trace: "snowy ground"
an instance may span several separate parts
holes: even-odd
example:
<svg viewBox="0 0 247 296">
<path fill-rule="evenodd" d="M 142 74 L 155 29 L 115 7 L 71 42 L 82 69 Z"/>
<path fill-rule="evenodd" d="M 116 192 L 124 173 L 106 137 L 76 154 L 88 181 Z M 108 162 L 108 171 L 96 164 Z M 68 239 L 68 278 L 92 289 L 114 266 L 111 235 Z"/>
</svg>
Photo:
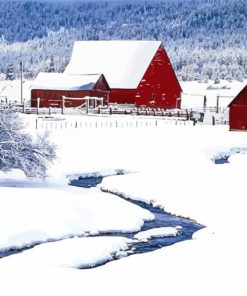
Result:
<svg viewBox="0 0 247 296">
<path fill-rule="evenodd" d="M 22 253 L 0 259 L 0 295 L 127 295 L 152 295 L 158 293 L 162 295 L 210 296 L 227 295 L 243 296 L 247 294 L 246 275 L 247 258 L 246 249 L 245 226 L 247 222 L 246 209 L 246 179 L 244 174 L 247 164 L 247 153 L 233 154 L 234 149 L 246 150 L 247 138 L 245 133 L 237 132 L 229 132 L 227 126 L 155 126 L 139 128 L 121 128 L 52 130 L 51 139 L 58 147 L 58 159 L 49 169 L 49 177 L 45 182 L 34 180 L 28 180 L 18 171 L 0 175 L 0 249 L 17 248 L 40 242 L 44 243 Z M 145 201 L 162 206 L 166 211 L 196 220 L 207 227 L 196 233 L 193 240 L 182 242 L 153 252 L 126 257 L 94 269 L 81 270 L 77 267 L 97 264 L 119 254 L 124 256 L 129 240 L 121 237 L 87 237 L 87 235 L 111 230 L 139 231 L 145 220 L 154 219 L 151 213 L 109 194 L 100 192 L 99 188 L 91 189 L 73 188 L 67 185 L 67 176 L 73 174 L 82 174 L 103 171 L 104 175 L 117 169 L 122 169 L 133 172 L 131 174 L 107 177 L 100 186 L 123 193 L 131 198 Z M 227 164 L 215 165 L 211 159 L 220 154 L 224 155 L 228 153 L 232 155 Z M 167 230 L 160 229 L 149 233 L 140 232 L 137 237 L 147 239 L 151 236 L 165 235 Z M 52 239 L 58 241 L 48 242 Z"/>
<path fill-rule="evenodd" d="M 181 82 L 181 87 L 183 91 L 181 104 L 182 108 L 203 108 L 204 96 L 206 96 L 206 103 L 207 107 L 216 107 L 217 103 L 217 96 L 219 96 L 219 108 L 226 108 L 232 100 L 242 89 L 247 83 L 246 79 L 244 82 L 234 81 L 230 82 L 225 80 L 221 80 L 218 84 L 215 84 L 214 81 L 210 81 L 207 83 L 199 83 L 195 81 L 191 81 Z"/>
<path fill-rule="evenodd" d="M 20 102 L 21 98 L 21 84 L 20 80 L 7 81 L 3 80 L 2 82 L 0 79 L 0 100 L 6 101 L 5 100 L 7 96 L 8 103 L 9 102 L 13 102 L 15 101 Z M 29 101 L 31 97 L 31 87 L 33 82 L 27 80 L 26 82 L 24 79 L 23 86 L 23 99 L 25 99 L 25 101 Z"/>
<path fill-rule="evenodd" d="M 244 133 L 231 133 L 226 126 L 194 126 L 177 127 L 173 126 L 165 128 L 82 129 L 78 130 L 61 130 L 53 131 L 51 137 L 58 146 L 58 159 L 54 165 L 50 167 L 48 180 L 44 183 L 26 180 L 20 173 L 17 181 L 16 172 L 8 175 L 1 175 L 0 197 L 1 201 L 1 247 L 18 246 L 37 241 L 45 241 L 49 238 L 59 239 L 72 236 L 75 238 L 41 245 L 23 253 L 7 257 L 0 260 L 1 295 L 43 295 L 51 292 L 57 295 L 114 295 L 136 294 L 149 295 L 157 292 L 172 295 L 246 295 L 245 272 L 247 262 L 244 229 L 246 224 L 245 175 L 241 173 L 245 170 L 247 163 L 247 154 L 231 155 L 229 164 L 215 165 L 210 158 L 220 152 L 229 150 L 233 147 L 247 147 L 247 139 Z M 134 171 L 133 174 L 105 178 L 101 186 L 120 191 L 133 198 L 149 201 L 163 206 L 167 211 L 195 219 L 208 227 L 194 235 L 194 240 L 183 242 L 151 253 L 131 256 L 94 269 L 80 270 L 72 268 L 88 263 L 93 264 L 125 250 L 128 240 L 121 238 L 86 238 L 77 239 L 76 235 L 91 232 L 119 229 L 126 231 L 132 229 L 139 229 L 145 219 L 153 219 L 151 214 L 116 197 L 101 193 L 98 189 L 89 190 L 67 187 L 65 179 L 67 174 L 114 170 L 123 169 Z"/>
</svg>

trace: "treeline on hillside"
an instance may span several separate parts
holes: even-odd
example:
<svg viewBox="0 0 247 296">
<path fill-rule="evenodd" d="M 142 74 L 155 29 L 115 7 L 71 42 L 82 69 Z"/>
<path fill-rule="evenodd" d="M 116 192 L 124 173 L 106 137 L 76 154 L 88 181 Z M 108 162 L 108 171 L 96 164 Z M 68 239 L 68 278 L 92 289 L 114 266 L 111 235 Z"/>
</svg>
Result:
<svg viewBox="0 0 247 296">
<path fill-rule="evenodd" d="M 243 79 L 247 77 L 247 39 L 246 35 L 247 29 L 247 9 L 245 0 L 166 0 L 168 1 L 112 2 L 93 2 L 89 3 L 71 2 L 64 3 L 48 2 L 8 1 L 0 2 L 1 13 L 0 18 L 0 73 L 12 73 L 12 77 L 19 75 L 19 61 L 23 59 L 26 78 L 35 77 L 39 71 L 63 71 L 70 58 L 72 46 L 75 40 L 127 39 L 144 40 L 142 39 L 162 40 L 179 78 L 184 80 L 225 78 L 226 79 Z"/>
</svg>

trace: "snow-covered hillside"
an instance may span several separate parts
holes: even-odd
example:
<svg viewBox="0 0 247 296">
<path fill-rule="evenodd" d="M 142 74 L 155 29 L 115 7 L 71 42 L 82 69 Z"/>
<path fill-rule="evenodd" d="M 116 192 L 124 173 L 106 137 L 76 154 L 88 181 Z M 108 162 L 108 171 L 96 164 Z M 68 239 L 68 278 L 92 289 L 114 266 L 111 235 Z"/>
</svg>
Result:
<svg viewBox="0 0 247 296">
<path fill-rule="evenodd" d="M 12 68 L 16 78 L 20 73 L 20 61 L 23 60 L 26 77 L 35 77 L 38 72 L 53 70 L 62 72 L 69 61 L 71 54 L 73 42 L 79 40 L 159 40 L 163 42 L 179 79 L 187 80 L 204 79 L 237 79 L 241 80 L 246 78 L 247 56 L 246 50 L 247 42 L 246 5 L 245 1 L 233 0 L 184 0 L 168 1 L 156 0 L 138 1 L 134 0 L 118 1 L 73 1 L 25 1 L 0 1 L 0 53 L 0 73 L 7 73 Z"/>
</svg>

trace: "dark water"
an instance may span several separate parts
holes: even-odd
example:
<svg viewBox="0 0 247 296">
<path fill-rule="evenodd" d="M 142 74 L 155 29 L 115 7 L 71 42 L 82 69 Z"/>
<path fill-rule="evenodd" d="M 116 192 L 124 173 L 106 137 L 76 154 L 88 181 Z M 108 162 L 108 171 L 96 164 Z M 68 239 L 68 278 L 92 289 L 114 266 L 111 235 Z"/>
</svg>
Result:
<svg viewBox="0 0 247 296">
<path fill-rule="evenodd" d="M 228 161 L 229 157 L 225 157 L 223 158 L 214 159 L 214 163 L 217 164 L 224 164 L 229 163 L 229 159 Z"/>
<path fill-rule="evenodd" d="M 70 183 L 71 186 L 81 187 L 85 188 L 89 188 L 94 187 L 101 183 L 103 179 L 103 177 L 87 177 L 85 178 L 79 178 L 76 180 L 71 180 Z"/>
</svg>

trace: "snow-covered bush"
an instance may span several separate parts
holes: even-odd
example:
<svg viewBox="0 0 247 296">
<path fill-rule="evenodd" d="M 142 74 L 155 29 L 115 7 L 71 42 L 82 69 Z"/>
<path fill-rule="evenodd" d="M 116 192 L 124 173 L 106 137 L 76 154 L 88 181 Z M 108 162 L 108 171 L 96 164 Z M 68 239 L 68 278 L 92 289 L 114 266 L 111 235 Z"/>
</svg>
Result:
<svg viewBox="0 0 247 296">
<path fill-rule="evenodd" d="M 34 139 L 27 133 L 23 129 L 24 126 L 19 114 L 11 110 L 0 111 L 0 170 L 6 172 L 12 169 L 20 169 L 29 177 L 37 177 L 46 178 L 46 172 L 49 162 L 55 159 L 56 155 L 55 150 L 55 146 L 49 142 L 49 138 L 47 132 L 43 135 L 38 135 L 36 139 Z"/>
</svg>

